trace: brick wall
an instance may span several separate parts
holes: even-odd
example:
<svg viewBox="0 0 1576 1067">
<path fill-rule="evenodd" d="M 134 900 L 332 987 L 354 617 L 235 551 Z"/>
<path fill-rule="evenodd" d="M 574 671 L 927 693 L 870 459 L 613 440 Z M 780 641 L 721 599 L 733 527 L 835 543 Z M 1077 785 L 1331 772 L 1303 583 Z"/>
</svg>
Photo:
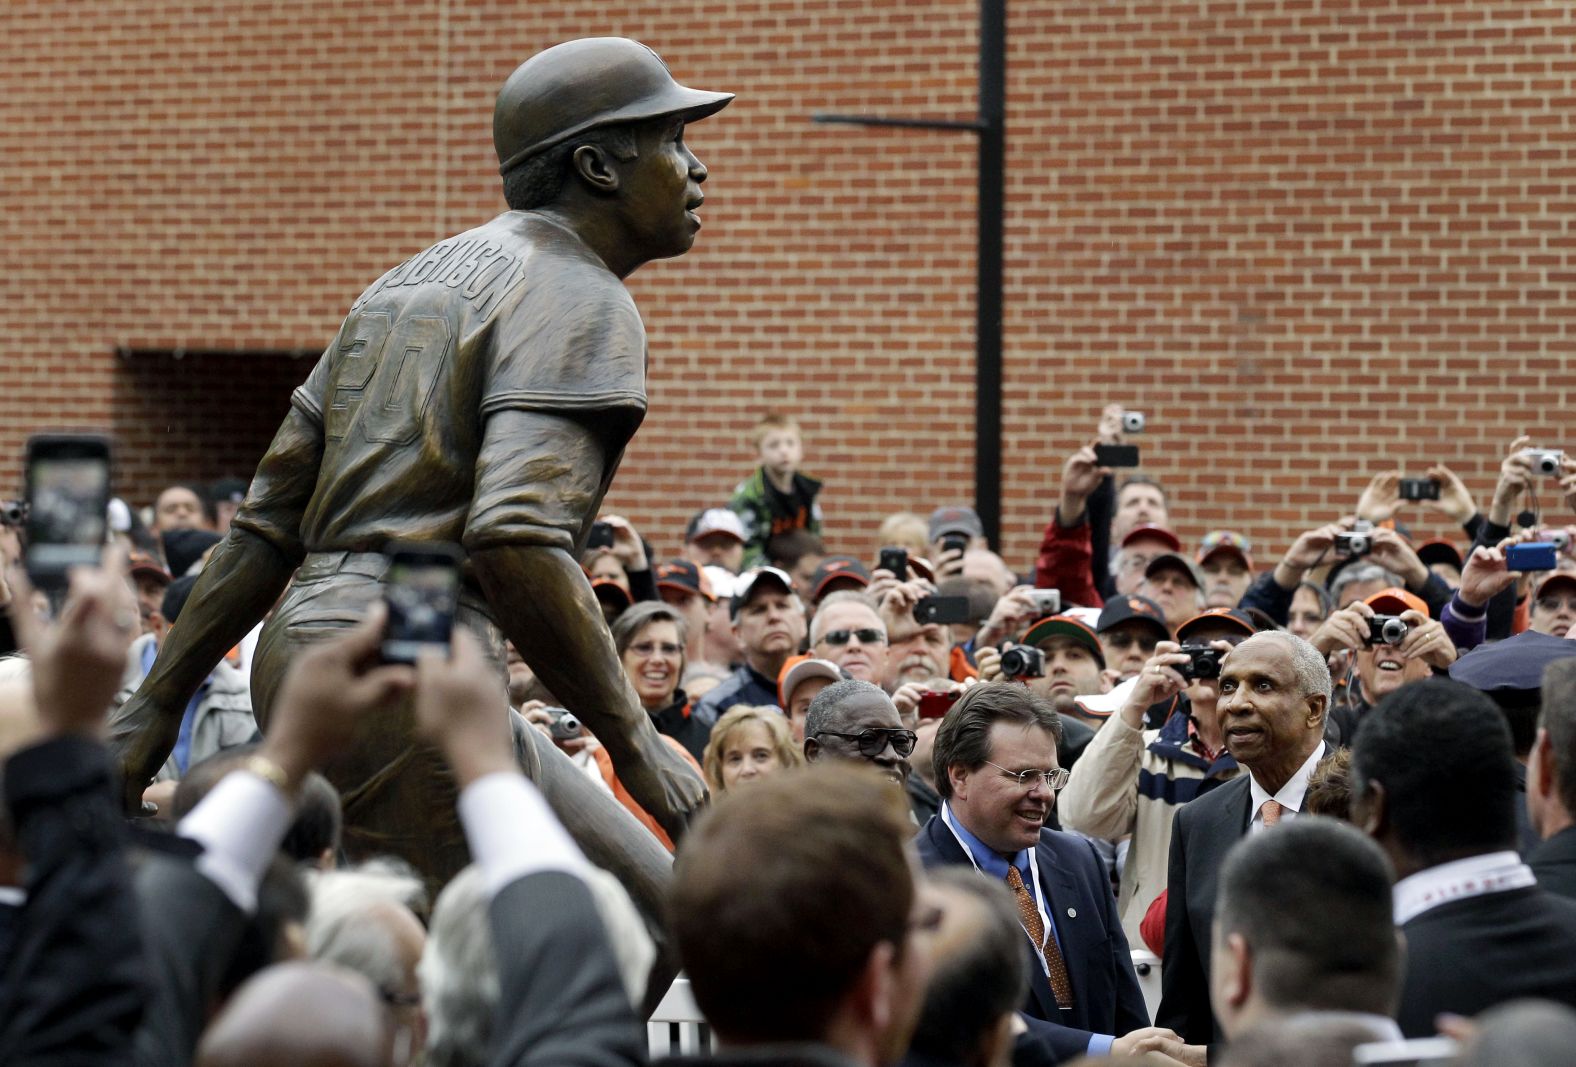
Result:
<svg viewBox="0 0 1576 1067">
<path fill-rule="evenodd" d="M 0 51 L 0 150 L 7 194 L 0 222 L 11 282 L 0 320 L 10 351 L 0 367 L 0 486 L 15 485 L 22 438 L 43 426 L 112 426 L 123 442 L 123 481 L 141 501 L 165 478 L 210 477 L 256 456 L 308 362 L 275 357 L 117 358 L 116 349 L 321 349 L 355 293 L 391 263 L 501 208 L 489 135 L 492 94 L 518 59 L 565 37 L 615 32 L 652 43 L 687 83 L 738 92 L 736 104 L 689 134 L 711 171 L 703 234 L 689 257 L 644 267 L 630 283 L 651 331 L 651 411 L 610 497 L 667 551 L 691 510 L 722 498 L 751 463 L 743 435 L 765 409 L 797 412 L 808 434 L 808 468 L 824 477 L 833 545 L 873 553 L 869 531 L 882 514 L 971 496 L 974 143 L 967 135 L 812 126 L 814 111 L 971 117 L 977 9 L 963 0 L 685 0 L 553 3 L 230 0 L 9 0 Z M 1012 562 L 1026 564 L 1065 456 L 1110 400 L 1150 413 L 1145 468 L 1171 486 L 1184 535 L 1230 522 L 1279 549 L 1286 529 L 1345 509 L 1377 466 L 1447 461 L 1485 495 L 1502 445 L 1519 430 L 1570 447 L 1576 190 L 1576 8 L 1544 0 L 1015 0 L 1010 12 L 1004 545 Z M 1445 532 L 1417 514 L 1420 533 Z"/>
</svg>

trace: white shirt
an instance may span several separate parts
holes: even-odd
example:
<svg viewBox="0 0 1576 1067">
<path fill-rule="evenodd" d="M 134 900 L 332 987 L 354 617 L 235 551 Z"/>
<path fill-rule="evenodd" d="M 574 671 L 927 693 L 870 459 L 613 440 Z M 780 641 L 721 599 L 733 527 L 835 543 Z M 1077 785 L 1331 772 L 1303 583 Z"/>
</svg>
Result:
<svg viewBox="0 0 1576 1067">
<path fill-rule="evenodd" d="M 1281 819 L 1290 819 L 1299 814 L 1304 801 L 1310 776 L 1315 766 L 1325 754 L 1326 744 L 1322 742 L 1273 797 L 1262 787 L 1250 770 L 1251 817 L 1247 832 L 1251 835 L 1263 829 L 1262 807 L 1267 800 L 1274 799 L 1282 806 Z"/>
<path fill-rule="evenodd" d="M 1537 882 L 1529 866 L 1523 863 L 1516 851 L 1506 850 L 1472 857 L 1435 866 L 1401 879 L 1393 888 L 1394 922 L 1399 926 L 1435 907 L 1451 901 L 1533 886 Z"/>
</svg>

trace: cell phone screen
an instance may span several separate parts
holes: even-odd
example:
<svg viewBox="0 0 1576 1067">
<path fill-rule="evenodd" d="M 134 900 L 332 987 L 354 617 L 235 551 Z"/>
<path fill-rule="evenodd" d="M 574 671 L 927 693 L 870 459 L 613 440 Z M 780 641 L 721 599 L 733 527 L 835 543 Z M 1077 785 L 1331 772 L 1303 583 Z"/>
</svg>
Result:
<svg viewBox="0 0 1576 1067">
<path fill-rule="evenodd" d="M 395 553 L 390 564 L 385 595 L 388 606 L 388 619 L 381 650 L 383 660 L 396 663 L 413 663 L 422 649 L 429 647 L 449 648 L 460 587 L 460 573 L 456 559 L 434 554 Z"/>
<path fill-rule="evenodd" d="M 1096 444 L 1094 448 L 1097 466 L 1113 468 L 1139 467 L 1140 461 L 1139 447 L 1135 445 L 1122 445 Z"/>
<path fill-rule="evenodd" d="M 27 565 L 35 583 L 45 588 L 62 588 L 70 567 L 97 564 L 107 540 L 108 526 L 107 512 L 110 490 L 110 462 L 106 442 L 60 440 L 54 443 L 40 441 L 30 446 L 27 474 L 28 478 Z"/>
</svg>

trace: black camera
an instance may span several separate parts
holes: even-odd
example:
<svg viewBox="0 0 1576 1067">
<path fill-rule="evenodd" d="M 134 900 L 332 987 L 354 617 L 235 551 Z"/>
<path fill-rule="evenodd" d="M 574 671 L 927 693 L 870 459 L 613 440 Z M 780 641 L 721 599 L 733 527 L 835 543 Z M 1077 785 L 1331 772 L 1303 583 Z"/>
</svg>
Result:
<svg viewBox="0 0 1576 1067">
<path fill-rule="evenodd" d="M 1371 552 L 1373 546 L 1372 531 L 1372 523 L 1365 521 L 1358 521 L 1353 530 L 1335 535 L 1332 547 L 1334 554 L 1341 558 L 1354 558 L 1366 555 Z"/>
<path fill-rule="evenodd" d="M 1430 478 L 1424 479 L 1410 479 L 1402 478 L 1399 483 L 1399 490 L 1398 495 L 1400 500 L 1410 501 L 1439 500 L 1441 486 L 1439 481 Z"/>
<path fill-rule="evenodd" d="M 1405 639 L 1410 629 L 1409 625 L 1397 616 L 1376 614 L 1370 619 L 1368 636 L 1364 644 L 1371 646 L 1382 644 L 1397 646 Z"/>
<path fill-rule="evenodd" d="M 1000 665 L 1003 678 L 1044 678 L 1045 655 L 1040 649 L 1025 645 L 1014 645 L 1001 652 Z"/>
<path fill-rule="evenodd" d="M 5 500 L 0 502 L 0 526 L 21 527 L 25 525 L 28 515 L 28 509 L 25 501 L 17 500 Z"/>
<path fill-rule="evenodd" d="M 1189 662 L 1181 666 L 1179 672 L 1187 680 L 1210 679 L 1218 679 L 1220 675 L 1221 663 L 1224 654 L 1219 650 L 1205 645 L 1191 644 L 1183 644 L 1179 650 L 1189 656 Z"/>
<path fill-rule="evenodd" d="M 549 728 L 553 740 L 570 740 L 580 737 L 582 733 L 582 724 L 575 715 L 563 708 L 546 708 L 547 712 L 552 715 L 552 721 Z"/>
</svg>

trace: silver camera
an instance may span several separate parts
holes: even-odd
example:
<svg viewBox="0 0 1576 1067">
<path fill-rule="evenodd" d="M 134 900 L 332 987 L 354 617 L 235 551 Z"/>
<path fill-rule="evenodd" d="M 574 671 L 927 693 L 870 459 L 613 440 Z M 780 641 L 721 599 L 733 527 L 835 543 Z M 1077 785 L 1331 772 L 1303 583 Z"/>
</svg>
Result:
<svg viewBox="0 0 1576 1067">
<path fill-rule="evenodd" d="M 1557 551 L 1564 552 L 1569 548 L 1571 539 L 1569 533 L 1564 529 L 1543 530 L 1539 536 L 1539 540 L 1545 541 L 1554 545 Z"/>
<path fill-rule="evenodd" d="M 1123 433 L 1134 434 L 1144 433 L 1146 418 L 1144 413 L 1136 411 L 1124 411 L 1121 416 Z"/>
<path fill-rule="evenodd" d="M 1521 453 L 1527 460 L 1535 473 L 1546 476 L 1557 476 L 1561 473 L 1564 454 L 1563 450 L 1551 449 L 1526 449 Z"/>
<path fill-rule="evenodd" d="M 1365 520 L 1359 520 L 1351 531 L 1335 535 L 1332 548 L 1336 556 L 1342 558 L 1354 558 L 1366 555 L 1372 550 L 1373 543 L 1371 533 L 1373 528 L 1372 523 Z"/>
<path fill-rule="evenodd" d="M 554 740 L 572 740 L 582 735 L 582 724 L 574 714 L 562 708 L 548 708 L 547 711 L 553 716 L 549 729 Z"/>
<path fill-rule="evenodd" d="M 1061 614 L 1061 596 L 1058 589 L 1033 589 L 1028 591 L 1028 597 L 1034 603 L 1036 611 L 1040 617 Z"/>
</svg>

